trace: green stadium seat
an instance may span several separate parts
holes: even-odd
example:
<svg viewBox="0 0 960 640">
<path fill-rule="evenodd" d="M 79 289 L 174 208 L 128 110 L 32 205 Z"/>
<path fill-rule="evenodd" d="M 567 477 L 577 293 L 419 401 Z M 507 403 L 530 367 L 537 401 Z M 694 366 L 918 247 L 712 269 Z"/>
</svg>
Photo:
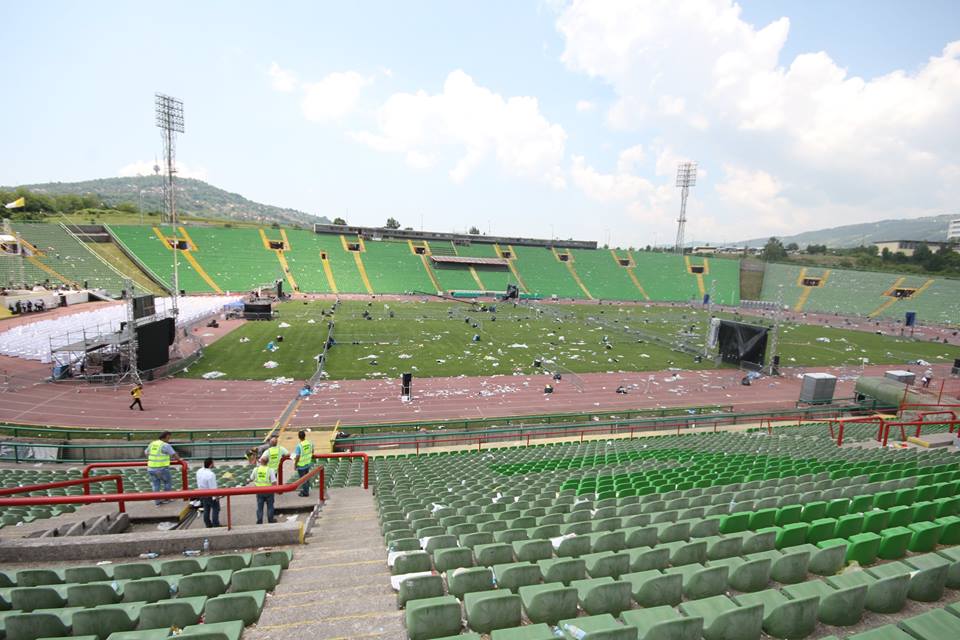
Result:
<svg viewBox="0 0 960 640">
<path fill-rule="evenodd" d="M 479 633 L 489 633 L 493 630 L 519 626 L 521 621 L 521 597 L 504 589 L 467 593 L 464 598 L 467 621 L 469 628 Z"/>
<path fill-rule="evenodd" d="M 480 591 L 492 590 L 496 588 L 492 570 L 487 567 L 477 567 L 473 568 L 459 568 L 447 573 L 447 589 L 450 594 L 462 599 L 465 594 Z"/>
<path fill-rule="evenodd" d="M 208 598 L 200 596 L 188 598 L 178 598 L 174 600 L 167 600 L 145 605 L 140 610 L 138 629 L 148 629 L 178 627 L 182 628 L 199 622 L 201 614 Z"/>
<path fill-rule="evenodd" d="M 419 575 L 411 575 L 400 581 L 397 595 L 398 608 L 404 608 L 407 602 L 413 600 L 439 597 L 444 595 L 444 584 L 441 576 L 434 574 L 421 574 Z"/>
<path fill-rule="evenodd" d="M 709 566 L 726 566 L 728 570 L 728 583 L 732 588 L 742 592 L 753 592 L 765 589 L 770 580 L 773 561 L 769 558 L 759 558 L 750 560 L 739 557 L 710 561 Z"/>
<path fill-rule="evenodd" d="M 519 587 L 534 584 L 540 583 L 543 577 L 539 565 L 528 562 L 518 562 L 509 564 L 495 565 L 493 568 L 494 574 L 498 587 L 511 590 L 516 593 Z M 567 562 L 581 562 L 583 561 L 571 560 Z"/>
<path fill-rule="evenodd" d="M 251 561 L 251 554 L 247 553 L 240 553 L 236 554 L 225 554 L 211 557 L 207 560 L 206 571 L 220 571 L 227 570 L 238 571 L 247 569 L 250 565 Z M 415 548 L 419 549 L 419 545 Z"/>
<path fill-rule="evenodd" d="M 6 640 L 36 640 L 40 638 L 69 636 L 71 631 L 72 617 L 77 610 L 76 608 L 51 610 L 28 613 L 16 613 L 6 616 L 3 621 Z"/>
<path fill-rule="evenodd" d="M 288 569 L 293 557 L 293 552 L 288 550 L 275 550 L 271 551 L 265 551 L 254 553 L 251 558 L 250 566 L 253 567 L 278 565 L 284 570 Z"/>
<path fill-rule="evenodd" d="M 864 610 L 867 591 L 867 585 L 860 585 L 838 589 L 834 588 L 822 580 L 813 580 L 806 582 L 784 586 L 782 592 L 790 598 L 795 600 L 815 596 L 819 598 L 818 619 L 825 624 L 837 626 L 849 626 L 859 623 Z"/>
<path fill-rule="evenodd" d="M 946 585 L 952 589 L 956 589 L 960 588 L 960 548 L 946 548 L 938 551 L 937 554 L 946 559 L 950 564 L 947 578 Z"/>
<path fill-rule="evenodd" d="M 683 590 L 683 576 L 679 574 L 665 575 L 656 569 L 625 574 L 621 578 L 631 583 L 632 596 L 637 603 L 645 607 L 654 607 L 664 605 L 676 605 L 681 601 Z"/>
<path fill-rule="evenodd" d="M 101 566 L 81 566 L 77 567 L 67 567 L 63 569 L 64 579 L 64 583 L 83 583 L 107 581 L 113 578 L 112 572 Z"/>
<path fill-rule="evenodd" d="M 560 621 L 558 628 L 563 635 L 563 640 L 637 640 L 637 631 L 636 627 L 621 625 L 611 614 L 603 614 L 579 617 Z"/>
<path fill-rule="evenodd" d="M 617 579 L 622 574 L 629 572 L 630 568 L 630 556 L 626 553 L 615 553 L 611 551 L 587 554 L 581 558 L 585 561 L 588 574 L 593 578 L 610 577 Z"/>
<path fill-rule="evenodd" d="M 725 566 L 713 566 L 707 567 L 697 564 L 691 564 L 678 567 L 671 567 L 663 572 L 668 575 L 680 575 L 683 579 L 683 593 L 689 599 L 701 599 L 724 593 L 727 589 L 729 568 Z"/>
<path fill-rule="evenodd" d="M 631 605 L 631 584 L 626 581 L 616 581 L 610 577 L 572 581 L 571 586 L 577 590 L 581 607 L 589 615 L 596 615 L 607 613 L 617 616 L 623 611 L 629 609 Z"/>
<path fill-rule="evenodd" d="M 518 561 L 524 561 L 528 562 L 551 558 L 553 555 L 553 550 L 551 542 L 545 539 L 535 539 L 533 540 L 526 540 L 516 541 L 512 543 L 515 556 Z"/>
<path fill-rule="evenodd" d="M 161 562 L 160 567 L 159 575 L 164 576 L 187 575 L 204 571 L 205 559 L 188 558 L 180 559 Z"/>
<path fill-rule="evenodd" d="M 521 587 L 519 593 L 524 609 L 530 621 L 534 623 L 548 623 L 555 626 L 561 619 L 576 617 L 578 605 L 578 592 L 576 588 L 565 586 L 561 583 L 548 583 L 541 585 L 533 585 Z"/>
<path fill-rule="evenodd" d="M 32 587 L 58 584 L 62 584 L 63 580 L 61 576 L 57 571 L 50 569 L 29 569 L 16 571 L 16 587 Z"/>
<path fill-rule="evenodd" d="M 72 618 L 72 635 L 94 636 L 100 640 L 106 640 L 112 633 L 133 631 L 137 626 L 141 605 L 133 604 L 125 605 L 111 605 L 77 611 Z"/>
<path fill-rule="evenodd" d="M 462 622 L 462 613 L 460 601 L 453 596 L 441 596 L 437 597 L 411 600 L 406 603 L 405 619 L 406 629 L 410 640 L 429 640 L 460 634 Z"/>
<path fill-rule="evenodd" d="M 759 640 L 762 630 L 764 607 L 759 604 L 741 606 L 726 596 L 719 595 L 680 603 L 680 610 L 689 617 L 701 617 L 703 621 L 703 637 L 707 640 Z"/>
<path fill-rule="evenodd" d="M 945 526 L 941 523 L 926 521 L 920 521 L 909 525 L 906 527 L 912 531 L 912 536 L 907 548 L 913 552 L 927 552 L 933 550 L 936 546 L 943 532 Z"/>
<path fill-rule="evenodd" d="M 941 555 L 934 553 L 926 554 L 911 556 L 903 560 L 903 564 L 913 569 L 911 573 L 911 584 L 909 596 L 912 600 L 930 602 L 937 600 L 942 597 L 948 578 L 952 563 Z"/>
<path fill-rule="evenodd" d="M 280 565 L 268 565 L 254 568 L 244 569 L 233 572 L 230 581 L 230 591 L 242 592 L 245 591 L 273 591 L 279 581 L 281 570 Z"/>
<path fill-rule="evenodd" d="M 767 589 L 760 591 L 734 596 L 733 600 L 742 607 L 760 605 L 763 611 L 762 630 L 774 638 L 803 638 L 811 634 L 816 627 L 819 599 L 816 595 L 791 600 L 775 589 Z"/>
<path fill-rule="evenodd" d="M 423 551 L 410 551 L 408 552 L 400 552 L 395 556 L 392 571 L 393 575 L 400 575 L 428 571 L 432 569 L 431 555 Z"/>
<path fill-rule="evenodd" d="M 67 606 L 91 607 L 116 603 L 121 600 L 121 595 L 115 587 L 110 583 L 102 583 L 72 584 L 66 588 L 67 598 Z"/>
<path fill-rule="evenodd" d="M 231 583 L 232 570 L 225 570 L 213 572 L 204 572 L 185 576 L 178 581 L 178 597 L 205 596 L 211 598 L 224 594 Z"/>
<path fill-rule="evenodd" d="M 513 559 L 513 549 L 511 545 L 503 543 L 482 544 L 473 548 L 473 552 L 477 565 L 485 567 L 489 567 L 498 564 L 510 563 Z"/>
<path fill-rule="evenodd" d="M 569 586 L 572 581 L 586 579 L 586 564 L 584 560 L 580 559 L 549 559 L 537 561 L 537 565 L 542 574 L 542 578 L 545 583 L 559 582 Z"/>
<path fill-rule="evenodd" d="M 867 586 L 867 595 L 865 601 L 865 608 L 869 611 L 884 614 L 890 614 L 899 612 L 905 607 L 910 585 L 910 575 L 908 571 L 882 578 L 877 578 L 865 571 L 854 571 L 840 575 L 827 578 L 826 582 L 835 588 L 839 589 L 861 585 Z"/>
<path fill-rule="evenodd" d="M 505 629 L 494 630 L 491 634 L 491 640 L 557 640 L 550 626 L 546 624 L 540 623 Z M 480 640 L 480 636 L 476 634 L 464 634 L 456 636 L 452 640 L 465 640 L 470 636 L 475 636 L 475 640 Z"/>
<path fill-rule="evenodd" d="M 200 640 L 201 636 L 206 640 L 239 640 L 244 628 L 243 622 L 239 620 L 219 623 L 208 623 L 197 625 L 191 625 L 183 629 L 177 638 L 184 638 L 192 640 Z M 133 632 L 136 633 L 146 633 L 144 632 Z"/>
<path fill-rule="evenodd" d="M 699 617 L 688 617 L 682 616 L 671 606 L 655 606 L 648 608 L 626 611 L 620 615 L 626 625 L 636 628 L 638 632 L 638 640 L 700 640 L 703 630 L 703 619 Z"/>
<path fill-rule="evenodd" d="M 881 536 L 874 533 L 861 533 L 849 536 L 848 540 L 849 544 L 847 551 L 846 558 L 847 562 L 857 562 L 863 566 L 872 564 L 876 560 L 882 540 Z"/>
<path fill-rule="evenodd" d="M 38 609 L 52 609 L 67 606 L 67 598 L 62 594 L 60 589 L 49 586 L 38 586 L 36 587 L 18 587 L 10 589 L 9 596 L 12 609 L 28 613 Z"/>
<path fill-rule="evenodd" d="M 960 637 L 960 618 L 944 610 L 933 610 L 901 621 L 898 626 L 914 638 L 921 640 L 937 640 Z"/>
</svg>

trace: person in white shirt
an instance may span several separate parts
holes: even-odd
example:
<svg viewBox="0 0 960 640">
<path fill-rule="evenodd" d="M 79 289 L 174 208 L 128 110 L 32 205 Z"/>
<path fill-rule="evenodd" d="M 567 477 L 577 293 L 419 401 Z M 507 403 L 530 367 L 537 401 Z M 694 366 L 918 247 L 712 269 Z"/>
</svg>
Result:
<svg viewBox="0 0 960 640">
<path fill-rule="evenodd" d="M 220 506 L 219 497 L 202 497 L 201 502 L 204 523 L 207 528 L 220 527 L 219 516 Z M 209 457 L 204 460 L 203 468 L 198 470 L 196 474 L 197 488 L 212 490 L 218 488 L 216 476 L 213 470 L 214 464 L 212 457 Z"/>
</svg>

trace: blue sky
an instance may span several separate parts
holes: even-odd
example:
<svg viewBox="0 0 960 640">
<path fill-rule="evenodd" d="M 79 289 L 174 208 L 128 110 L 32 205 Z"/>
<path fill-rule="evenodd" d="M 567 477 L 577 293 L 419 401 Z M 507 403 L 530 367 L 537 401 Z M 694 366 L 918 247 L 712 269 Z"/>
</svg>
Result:
<svg viewBox="0 0 960 640">
<path fill-rule="evenodd" d="M 178 144 L 181 171 L 253 199 L 366 225 L 380 225 L 389 215 L 414 228 L 463 231 L 472 224 L 497 234 L 590 239 L 629 247 L 671 242 L 680 199 L 673 182 L 677 161 L 697 159 L 702 171 L 689 205 L 688 240 L 717 242 L 888 218 L 960 211 L 960 43 L 960 4 L 955 2 L 829 1 L 613 0 L 493 2 L 323 3 L 171 2 L 164 5 L 112 2 L 6 3 L 5 32 L 16 39 L 0 60 L 8 98 L 0 104 L 4 149 L 0 156 L 0 184 L 78 180 L 148 171 L 161 147 L 152 114 L 155 90 L 177 96 L 185 102 L 186 132 Z"/>
</svg>

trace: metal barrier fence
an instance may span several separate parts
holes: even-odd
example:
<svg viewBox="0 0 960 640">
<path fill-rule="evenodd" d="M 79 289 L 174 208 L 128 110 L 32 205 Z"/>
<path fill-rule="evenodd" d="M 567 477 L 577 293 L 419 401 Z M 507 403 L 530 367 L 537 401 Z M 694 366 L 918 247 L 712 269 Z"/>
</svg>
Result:
<svg viewBox="0 0 960 640">
<path fill-rule="evenodd" d="M 103 463 L 117 463 L 144 460 L 146 443 L 112 443 L 108 444 L 90 443 L 63 443 L 51 441 L 0 441 L 0 461 L 13 462 L 42 461 L 85 464 L 92 462 Z M 257 440 L 171 443 L 183 459 L 192 460 L 202 460 L 209 456 L 219 460 L 245 460 L 248 449 L 262 444 L 262 439 Z M 122 436 L 121 432 L 116 432 L 116 436 Z"/>
</svg>

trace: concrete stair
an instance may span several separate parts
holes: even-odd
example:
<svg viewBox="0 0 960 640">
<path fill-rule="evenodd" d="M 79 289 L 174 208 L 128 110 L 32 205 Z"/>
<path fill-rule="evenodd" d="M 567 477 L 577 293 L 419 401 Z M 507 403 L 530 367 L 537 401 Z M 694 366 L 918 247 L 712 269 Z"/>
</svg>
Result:
<svg viewBox="0 0 960 640">
<path fill-rule="evenodd" d="M 390 574 L 386 562 L 387 553 L 381 535 L 371 492 L 357 486 L 332 490 L 303 547 L 294 547 L 294 560 L 274 592 L 268 599 L 258 624 L 244 633 L 246 640 L 331 640 L 335 638 L 387 638 L 399 640 L 406 638 L 401 612 L 397 609 L 396 597 L 390 586 Z"/>
</svg>

